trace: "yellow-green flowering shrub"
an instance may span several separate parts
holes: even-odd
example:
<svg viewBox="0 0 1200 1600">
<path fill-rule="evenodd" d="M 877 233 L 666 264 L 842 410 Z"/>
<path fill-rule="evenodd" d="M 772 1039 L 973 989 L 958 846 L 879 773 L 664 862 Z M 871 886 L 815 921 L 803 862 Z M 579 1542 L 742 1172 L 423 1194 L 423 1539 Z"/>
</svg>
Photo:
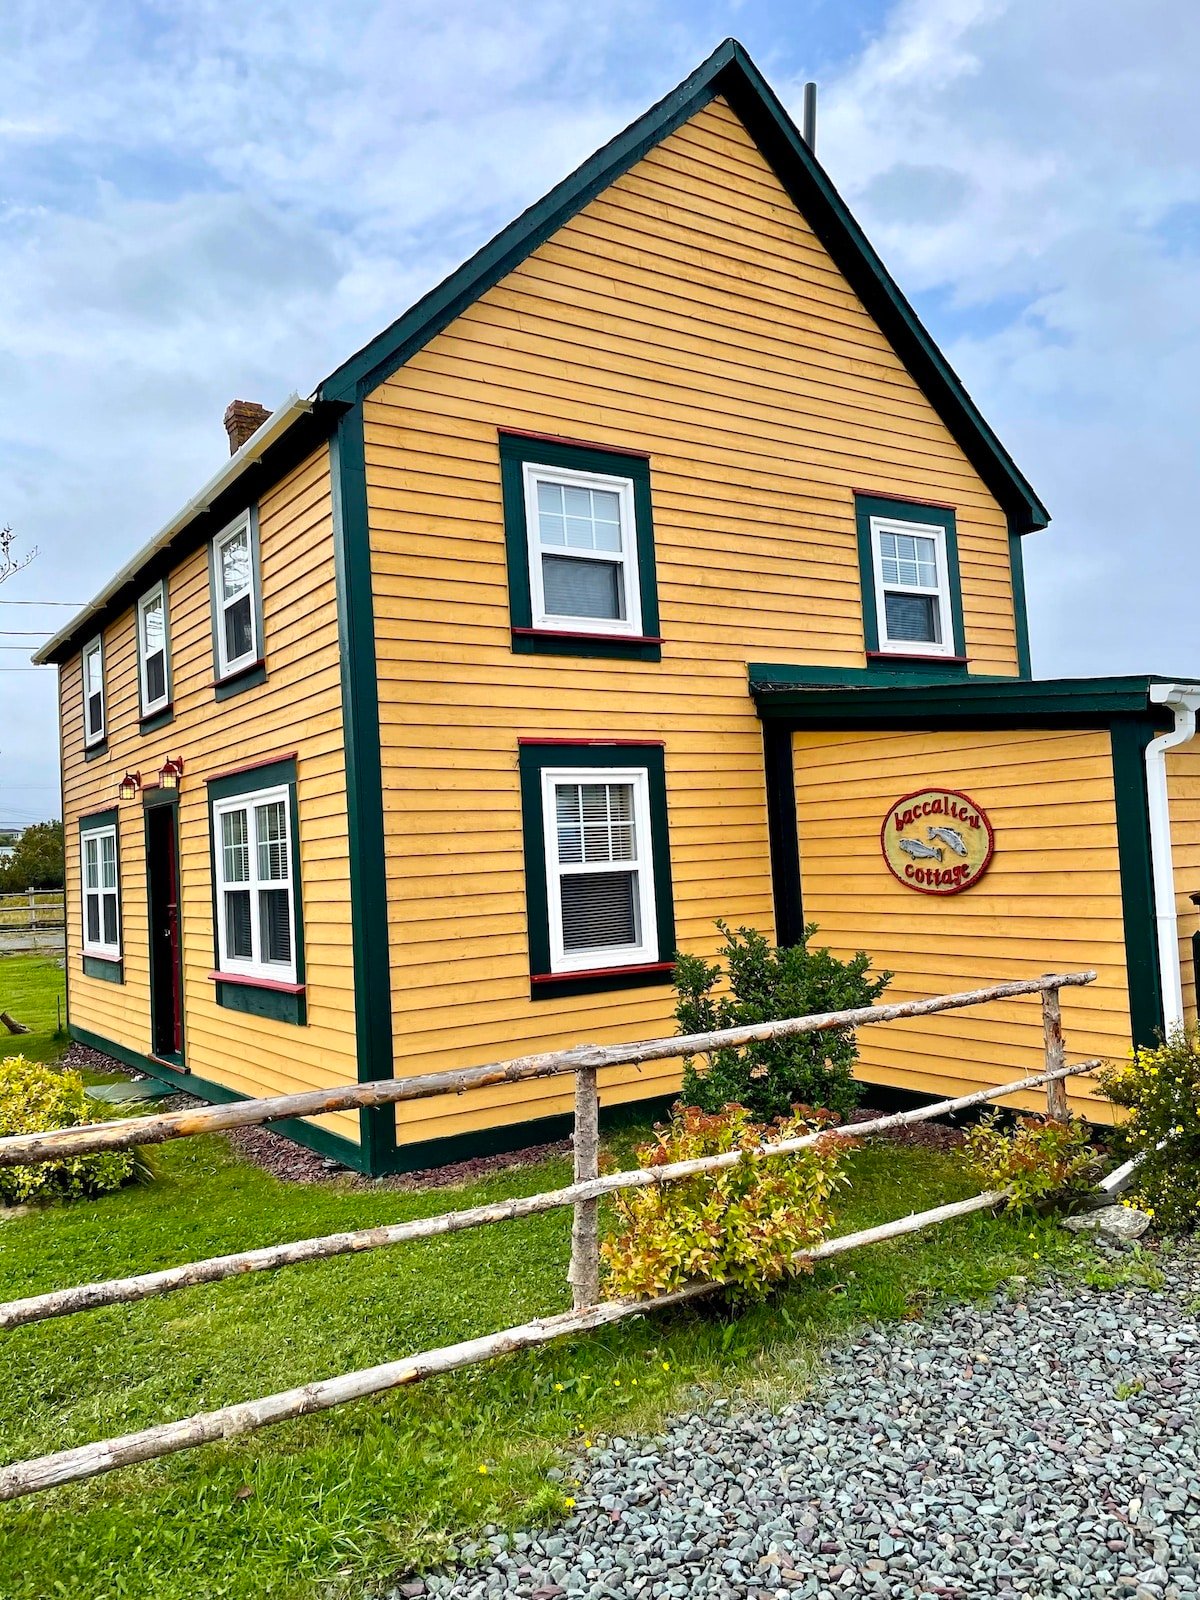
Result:
<svg viewBox="0 0 1200 1600">
<path fill-rule="evenodd" d="M 77 1125 L 95 1120 L 81 1076 L 75 1071 L 58 1071 L 16 1055 L 0 1061 L 0 1136 L 40 1132 Z M 52 1196 L 90 1197 L 117 1189 L 138 1175 L 142 1168 L 136 1153 L 118 1151 L 89 1154 L 51 1162 L 15 1167 L 0 1167 L 0 1202 L 11 1203 Z"/>
<path fill-rule="evenodd" d="M 1010 1208 L 1030 1207 L 1043 1198 L 1078 1183 L 1095 1160 L 1086 1125 L 1073 1119 L 1066 1121 L 1038 1115 L 1020 1115 L 1006 1128 L 996 1112 L 982 1118 L 967 1134 L 963 1154 L 969 1169 L 985 1190 L 1008 1190 Z"/>
<path fill-rule="evenodd" d="M 1169 1230 L 1191 1229 L 1200 1221 L 1200 1033 L 1195 1029 L 1178 1029 L 1159 1047 L 1134 1051 L 1127 1062 L 1110 1067 L 1101 1076 L 1101 1085 L 1110 1101 L 1128 1113 L 1114 1135 L 1118 1153 L 1144 1156 L 1135 1173 L 1129 1197 L 1157 1218 L 1159 1225 Z"/>
<path fill-rule="evenodd" d="M 795 1253 L 813 1247 L 825 1237 L 832 1220 L 830 1202 L 837 1188 L 849 1181 L 840 1165 L 849 1141 L 827 1137 L 797 1154 L 781 1156 L 748 1155 L 735 1165 L 713 1172 L 616 1194 L 616 1232 L 600 1246 L 610 1290 L 617 1297 L 649 1298 L 701 1279 L 725 1285 L 740 1300 L 762 1299 L 780 1280 L 808 1269 L 793 1260 Z M 711 1114 L 692 1107 L 677 1107 L 667 1125 L 656 1130 L 654 1140 L 638 1149 L 639 1165 L 655 1167 L 796 1137 L 822 1126 L 805 1107 L 770 1124 L 756 1123 L 744 1107 L 733 1105 Z"/>
</svg>

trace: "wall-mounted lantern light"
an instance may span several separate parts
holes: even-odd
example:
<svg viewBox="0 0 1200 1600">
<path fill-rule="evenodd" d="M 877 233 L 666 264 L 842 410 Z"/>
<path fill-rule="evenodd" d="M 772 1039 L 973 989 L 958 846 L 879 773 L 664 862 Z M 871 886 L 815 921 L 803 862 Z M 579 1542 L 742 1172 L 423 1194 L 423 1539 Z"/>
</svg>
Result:
<svg viewBox="0 0 1200 1600">
<path fill-rule="evenodd" d="M 135 798 L 142 786 L 142 780 L 140 772 L 127 772 L 121 780 L 118 789 L 118 795 L 121 800 L 129 800 Z"/>
<path fill-rule="evenodd" d="M 171 790 L 178 789 L 180 779 L 184 770 L 184 763 L 182 758 L 168 758 L 161 769 L 159 775 L 161 786 L 165 789 Z"/>
</svg>

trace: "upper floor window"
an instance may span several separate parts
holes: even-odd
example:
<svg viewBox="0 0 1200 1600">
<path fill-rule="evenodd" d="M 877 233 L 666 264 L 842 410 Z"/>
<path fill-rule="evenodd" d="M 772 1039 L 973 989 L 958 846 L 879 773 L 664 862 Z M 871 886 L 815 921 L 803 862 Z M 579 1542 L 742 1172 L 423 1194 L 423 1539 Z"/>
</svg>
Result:
<svg viewBox="0 0 1200 1600">
<path fill-rule="evenodd" d="M 500 449 L 513 645 L 519 653 L 597 655 L 652 660 L 661 659 L 648 459 L 643 456 L 516 433 L 501 432 Z"/>
<path fill-rule="evenodd" d="M 121 959 L 117 829 L 115 820 L 87 820 L 80 824 L 83 949 L 85 956 L 115 962 Z"/>
<path fill-rule="evenodd" d="M 257 544 L 251 514 L 246 512 L 213 539 L 212 577 L 217 678 L 221 680 L 257 664 L 262 657 L 261 618 Z"/>
<path fill-rule="evenodd" d="M 170 679 L 168 653 L 168 629 L 166 587 L 161 581 L 139 600 L 137 608 L 137 640 L 141 715 L 145 717 L 165 708 L 170 701 Z"/>
<path fill-rule="evenodd" d="M 83 701 L 84 705 L 84 745 L 96 745 L 104 740 L 106 712 L 105 703 L 103 646 L 102 637 L 98 636 L 83 648 L 82 657 Z"/>
<path fill-rule="evenodd" d="M 887 664 L 888 658 L 918 659 L 962 669 L 966 664 L 960 579 L 954 511 L 949 508 L 858 494 L 856 502 L 867 660 Z"/>
</svg>

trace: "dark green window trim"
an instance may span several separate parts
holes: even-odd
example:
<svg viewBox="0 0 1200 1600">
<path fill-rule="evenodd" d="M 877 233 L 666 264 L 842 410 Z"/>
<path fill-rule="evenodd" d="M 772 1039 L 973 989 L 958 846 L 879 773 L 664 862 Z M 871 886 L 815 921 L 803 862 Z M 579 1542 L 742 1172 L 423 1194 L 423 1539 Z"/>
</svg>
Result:
<svg viewBox="0 0 1200 1600">
<path fill-rule="evenodd" d="M 86 976 L 117 984 L 123 984 L 123 960 L 114 961 L 84 954 L 82 958 L 82 971 Z"/>
<path fill-rule="evenodd" d="M 108 754 L 108 743 L 106 737 L 89 746 L 85 747 L 84 754 L 85 761 L 89 762 Z"/>
<path fill-rule="evenodd" d="M 521 741 L 519 754 L 530 966 L 530 995 L 536 1000 L 671 983 L 676 951 L 664 751 L 661 744 L 627 741 L 579 743 Z M 542 772 L 546 767 L 576 768 L 642 767 L 647 772 L 658 942 L 658 961 L 644 966 L 558 974 L 551 972 L 548 893 L 542 799 Z"/>
<path fill-rule="evenodd" d="M 305 1026 L 307 1020 L 303 902 L 300 862 L 300 842 L 296 760 L 290 756 L 208 779 L 207 794 L 213 927 L 213 980 L 218 1005 L 239 1012 Z M 217 846 L 213 816 L 213 803 L 268 789 L 286 787 L 288 791 L 296 977 L 294 984 L 281 985 L 265 980 L 220 972 L 219 953 L 216 853 Z"/>
<path fill-rule="evenodd" d="M 169 1084 L 214 1104 L 231 1104 L 253 1098 L 216 1082 L 179 1069 L 175 1063 L 166 1058 L 138 1051 L 70 1022 L 67 1032 L 72 1040 L 108 1056 L 162 1083 Z M 319 1154 L 333 1158 L 358 1171 L 366 1170 L 362 1147 L 339 1135 L 301 1119 L 287 1119 L 269 1124 L 271 1128 Z"/>
<path fill-rule="evenodd" d="M 513 652 L 652 661 L 661 661 L 661 641 L 655 562 L 649 458 L 626 452 L 500 431 L 499 446 Z M 634 638 L 588 633 L 583 625 L 572 631 L 534 626 L 529 574 L 529 543 L 523 474 L 526 464 L 601 474 L 631 480 L 633 492 L 642 634 Z"/>
<path fill-rule="evenodd" d="M 109 827 L 115 829 L 116 847 L 118 929 L 118 945 L 121 955 L 116 959 L 95 956 L 81 952 L 81 969 L 85 975 L 118 984 L 123 984 L 124 934 L 123 920 L 124 912 L 124 894 L 121 865 L 121 836 L 119 812 L 116 806 L 82 816 L 78 820 L 78 832 L 81 837 L 86 832 Z M 83 920 L 85 913 L 83 884 L 81 875 L 80 891 L 81 943 L 83 938 Z M 82 859 L 79 869 L 82 875 Z"/>
<path fill-rule="evenodd" d="M 247 507 L 252 575 L 252 601 L 258 659 L 222 676 L 219 635 L 220 615 L 216 557 L 216 543 L 244 513 L 239 513 L 214 532 L 209 541 L 209 577 L 214 697 L 220 700 L 254 687 L 266 679 L 266 646 L 263 627 L 262 582 L 258 505 L 253 503 Z"/>
<path fill-rule="evenodd" d="M 965 678 L 968 674 L 955 514 L 953 509 L 855 492 L 854 500 L 861 588 L 864 642 L 870 672 L 879 674 L 920 671 L 925 676 Z M 885 652 L 881 646 L 870 519 L 877 517 L 937 527 L 944 533 L 952 632 L 953 656 L 941 658 Z"/>
<path fill-rule="evenodd" d="M 150 716 L 139 718 L 139 732 L 143 735 L 152 733 L 174 722 L 174 709 L 172 704 L 168 703 Z"/>
</svg>

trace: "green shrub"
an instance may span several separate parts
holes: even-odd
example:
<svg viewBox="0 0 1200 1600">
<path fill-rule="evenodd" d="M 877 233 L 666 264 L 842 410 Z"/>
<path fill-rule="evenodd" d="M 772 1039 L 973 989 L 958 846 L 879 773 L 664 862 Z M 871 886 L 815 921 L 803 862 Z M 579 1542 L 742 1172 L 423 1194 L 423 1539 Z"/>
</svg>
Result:
<svg viewBox="0 0 1200 1600">
<path fill-rule="evenodd" d="M 980 1119 L 967 1135 L 963 1153 L 969 1169 L 985 1190 L 1008 1190 L 1010 1208 L 1029 1208 L 1053 1193 L 1077 1185 L 1095 1159 L 1086 1125 L 1074 1120 L 1061 1120 L 1039 1115 L 1019 1115 L 1009 1127 L 1002 1126 L 999 1113 L 994 1112 Z"/>
<path fill-rule="evenodd" d="M 760 932 L 743 927 L 734 931 L 718 920 L 731 994 L 713 994 L 723 975 L 720 965 L 693 955 L 679 955 L 675 963 L 676 1015 L 680 1034 L 702 1033 L 736 1026 L 869 1006 L 881 996 L 892 976 L 889 971 L 868 977 L 871 961 L 863 951 L 845 962 L 824 948 L 810 947 L 817 925 L 808 924 L 798 945 L 775 949 Z M 681 1099 L 709 1113 L 736 1102 L 764 1121 L 787 1115 L 796 1104 L 823 1107 L 843 1118 L 858 1104 L 861 1090 L 851 1072 L 858 1053 L 853 1029 L 841 1029 L 752 1044 L 742 1049 L 721 1049 L 701 1058 L 685 1058 Z"/>
<path fill-rule="evenodd" d="M 735 1165 L 710 1173 L 617 1193 L 614 1202 L 618 1231 L 600 1246 L 614 1296 L 642 1298 L 664 1293 L 698 1279 L 727 1285 L 736 1300 L 762 1299 L 779 1280 L 809 1269 L 793 1255 L 822 1241 L 831 1223 L 830 1201 L 837 1187 L 849 1181 L 840 1167 L 847 1140 L 823 1139 L 803 1151 L 784 1156 L 747 1155 Z M 639 1165 L 653 1167 L 739 1149 L 753 1150 L 765 1141 L 796 1137 L 822 1124 L 797 1114 L 768 1126 L 755 1123 L 743 1106 L 729 1106 L 716 1115 L 677 1106 L 667 1126 L 657 1129 L 654 1141 L 638 1148 Z"/>
<path fill-rule="evenodd" d="M 1160 1226 L 1168 1230 L 1192 1229 L 1200 1222 L 1200 1031 L 1178 1028 L 1158 1048 L 1133 1051 L 1128 1062 L 1111 1067 L 1101 1074 L 1101 1086 L 1111 1102 L 1129 1113 L 1115 1133 L 1116 1149 L 1124 1156 L 1143 1155 L 1134 1177 L 1130 1197 L 1157 1219 Z"/>
<path fill-rule="evenodd" d="M 18 1056 L 0 1060 L 0 1137 L 72 1127 L 95 1119 L 81 1077 L 77 1072 L 56 1070 Z M 134 1152 L 99 1152 L 35 1165 L 0 1168 L 0 1202 L 14 1203 L 51 1196 L 90 1197 L 115 1190 L 145 1171 L 139 1158 Z"/>
</svg>

